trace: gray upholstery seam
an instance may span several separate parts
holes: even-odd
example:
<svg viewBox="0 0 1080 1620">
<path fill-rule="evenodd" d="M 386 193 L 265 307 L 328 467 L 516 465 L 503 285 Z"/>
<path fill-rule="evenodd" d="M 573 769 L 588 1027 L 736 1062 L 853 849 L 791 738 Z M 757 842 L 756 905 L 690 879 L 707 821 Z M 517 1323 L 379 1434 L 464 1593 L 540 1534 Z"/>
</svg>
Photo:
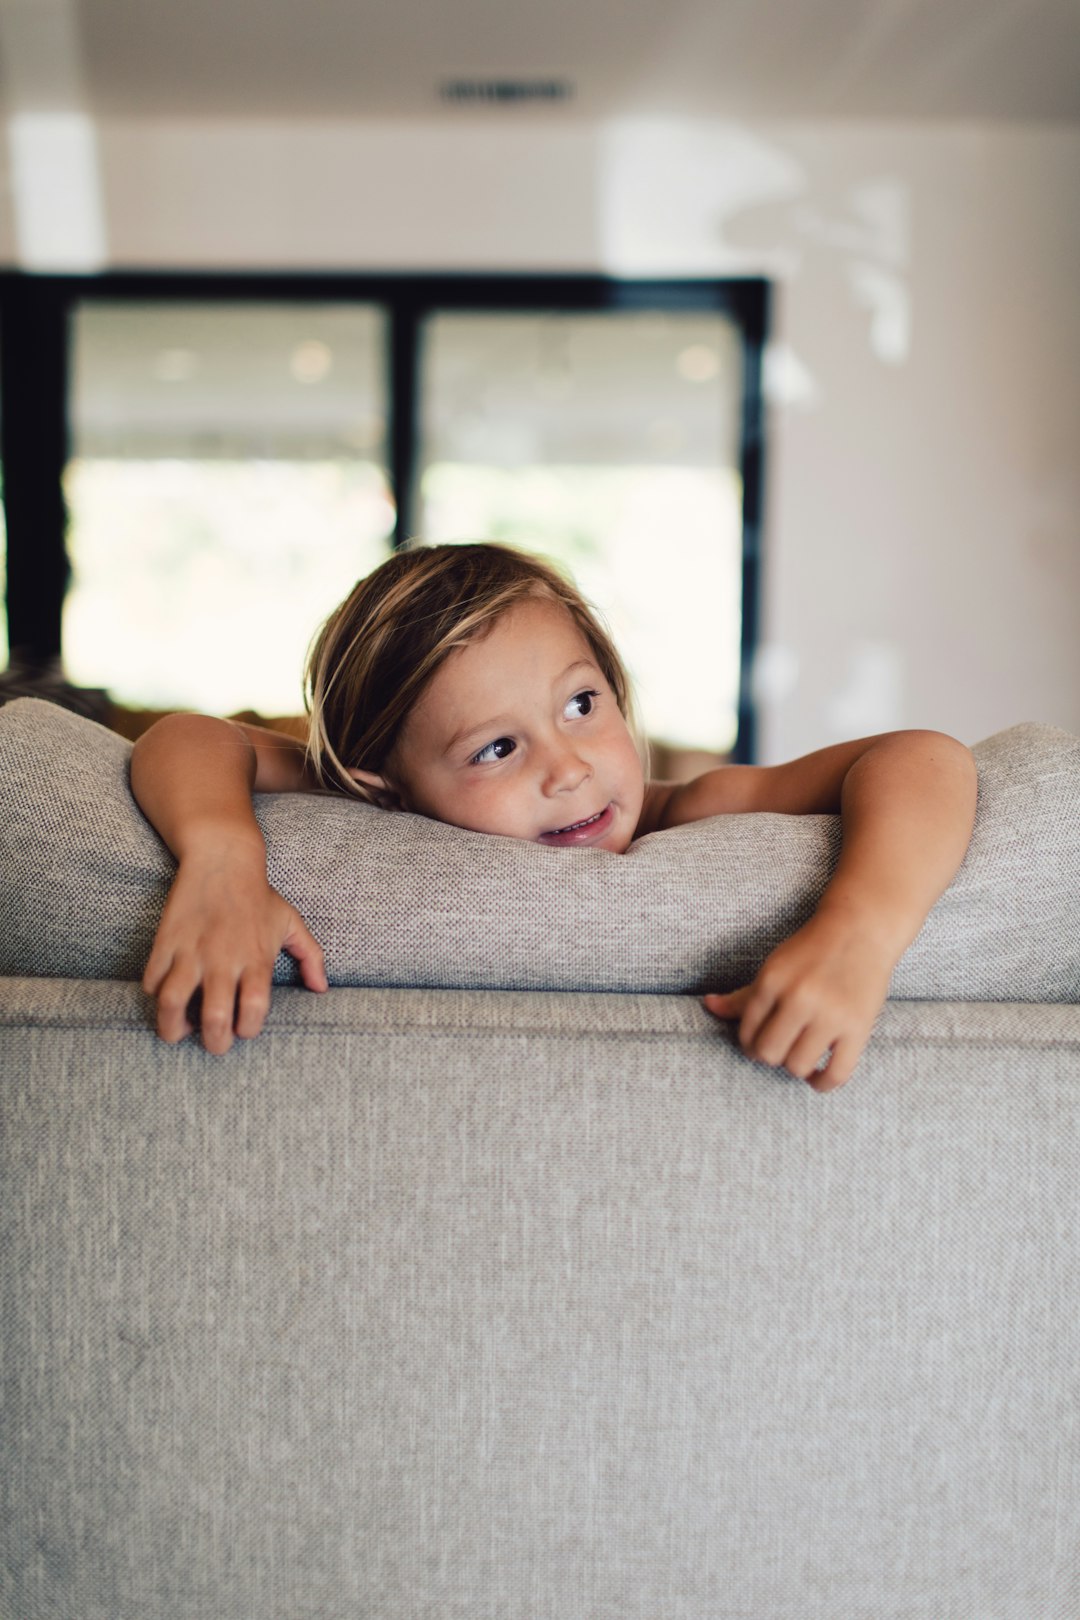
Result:
<svg viewBox="0 0 1080 1620">
<path fill-rule="evenodd" d="M 348 1024 L 339 1021 L 319 1026 L 304 1022 L 277 1022 L 252 1040 L 237 1039 L 237 1049 L 265 1042 L 278 1034 L 303 1034 L 312 1038 L 323 1036 L 338 1039 L 344 1035 L 362 1035 L 399 1040 L 425 1036 L 459 1036 L 469 1040 L 529 1037 L 547 1041 L 636 1041 L 714 1044 L 718 1037 L 713 1031 L 645 1030 L 597 1030 L 557 1031 L 535 1026 L 496 1029 L 467 1025 L 416 1025 L 409 1028 L 394 1028 L 362 1023 Z M 876 1046 L 913 1047 L 999 1051 L 1011 1048 L 1025 1052 L 1080 1051 L 1080 1036 L 1046 1040 L 1033 1039 L 1030 1035 L 989 1038 L 980 1036 L 896 1034 L 882 1033 L 870 1037 Z M 153 1025 L 125 1021 L 93 1022 L 61 1019 L 38 1022 L 22 1018 L 7 1023 L 0 1019 L 0 1029 L 73 1031 L 154 1035 Z M 190 1035 L 179 1043 L 160 1043 L 173 1049 L 202 1050 Z M 721 1043 L 730 1050 L 740 1050 L 730 1038 Z"/>
</svg>

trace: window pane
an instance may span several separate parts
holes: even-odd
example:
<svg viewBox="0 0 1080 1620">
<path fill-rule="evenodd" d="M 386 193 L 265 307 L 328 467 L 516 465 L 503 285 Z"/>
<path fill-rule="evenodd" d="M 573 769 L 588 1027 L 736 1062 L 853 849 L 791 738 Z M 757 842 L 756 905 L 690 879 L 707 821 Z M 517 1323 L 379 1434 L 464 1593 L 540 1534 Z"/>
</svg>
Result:
<svg viewBox="0 0 1080 1620">
<path fill-rule="evenodd" d="M 385 469 L 384 322 L 380 311 L 362 306 L 86 303 L 77 313 L 74 334 L 74 456 L 66 477 L 73 579 L 64 613 L 64 659 L 68 678 L 81 685 L 106 687 L 117 700 L 144 707 L 192 707 L 220 713 L 249 707 L 266 714 L 299 712 L 304 651 L 317 625 L 358 578 L 385 558 L 395 515 Z"/>
<path fill-rule="evenodd" d="M 740 337 L 733 324 L 720 315 L 618 313 L 589 315 L 439 313 L 426 323 L 422 341 L 421 532 L 426 541 L 499 539 L 550 555 L 567 565 L 586 595 L 602 609 L 633 676 L 646 732 L 674 750 L 725 752 L 735 740 L 740 657 L 742 496 L 738 444 L 743 381 Z"/>
</svg>

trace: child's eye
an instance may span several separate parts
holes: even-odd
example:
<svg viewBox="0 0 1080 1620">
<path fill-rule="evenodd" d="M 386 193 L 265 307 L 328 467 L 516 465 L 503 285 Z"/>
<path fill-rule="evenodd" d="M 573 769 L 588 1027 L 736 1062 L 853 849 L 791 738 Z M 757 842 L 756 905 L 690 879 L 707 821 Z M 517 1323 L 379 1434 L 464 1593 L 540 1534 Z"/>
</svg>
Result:
<svg viewBox="0 0 1080 1620">
<path fill-rule="evenodd" d="M 474 764 L 491 762 L 505 758 L 513 751 L 516 746 L 512 739 L 504 737 L 496 739 L 474 755 L 470 762 Z"/>
<path fill-rule="evenodd" d="M 591 713 L 599 693 L 594 690 L 588 689 L 575 694 L 569 701 L 564 712 L 569 716 L 586 716 Z"/>
</svg>

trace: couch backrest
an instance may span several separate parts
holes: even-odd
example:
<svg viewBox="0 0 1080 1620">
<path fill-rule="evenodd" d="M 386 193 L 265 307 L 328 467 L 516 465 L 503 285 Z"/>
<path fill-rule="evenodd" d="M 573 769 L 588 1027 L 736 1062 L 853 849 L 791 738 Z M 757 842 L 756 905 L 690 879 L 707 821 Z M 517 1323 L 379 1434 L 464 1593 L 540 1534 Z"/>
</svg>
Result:
<svg viewBox="0 0 1080 1620">
<path fill-rule="evenodd" d="M 888 1004 L 856 1079 L 828 1097 L 749 1062 L 691 998 L 393 991 L 279 992 L 265 1034 L 218 1059 L 153 1039 L 147 1005 L 133 985 L 9 980 L 0 996 L 0 1372 L 0 1614 L 104 1620 L 416 1620 L 416 1616 L 537 1620 L 1051 1620 L 1073 1615 L 1080 1564 L 1080 1009 Z"/>
</svg>

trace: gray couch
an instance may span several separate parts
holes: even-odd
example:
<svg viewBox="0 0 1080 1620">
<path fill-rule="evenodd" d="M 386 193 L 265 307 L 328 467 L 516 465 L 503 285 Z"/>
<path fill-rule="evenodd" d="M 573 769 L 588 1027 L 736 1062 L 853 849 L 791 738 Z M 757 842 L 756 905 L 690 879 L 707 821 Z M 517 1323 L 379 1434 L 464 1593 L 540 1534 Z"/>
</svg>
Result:
<svg viewBox="0 0 1080 1620">
<path fill-rule="evenodd" d="M 274 877 L 324 940 L 333 989 L 319 997 L 281 981 L 264 1035 L 221 1058 L 157 1042 L 138 976 L 171 865 L 126 794 L 126 746 L 86 721 L 36 702 L 0 709 L 0 1011 L 0 1614 L 7 1620 L 968 1620 L 1077 1620 L 1080 1594 L 1080 743 L 1046 727 L 1020 727 L 980 746 L 980 822 L 965 866 L 901 965 L 868 1052 L 850 1085 L 827 1096 L 745 1059 L 690 991 L 738 982 L 813 902 L 836 850 L 828 818 L 734 817 L 645 841 L 624 857 L 541 850 L 328 800 L 260 800 Z"/>
</svg>

